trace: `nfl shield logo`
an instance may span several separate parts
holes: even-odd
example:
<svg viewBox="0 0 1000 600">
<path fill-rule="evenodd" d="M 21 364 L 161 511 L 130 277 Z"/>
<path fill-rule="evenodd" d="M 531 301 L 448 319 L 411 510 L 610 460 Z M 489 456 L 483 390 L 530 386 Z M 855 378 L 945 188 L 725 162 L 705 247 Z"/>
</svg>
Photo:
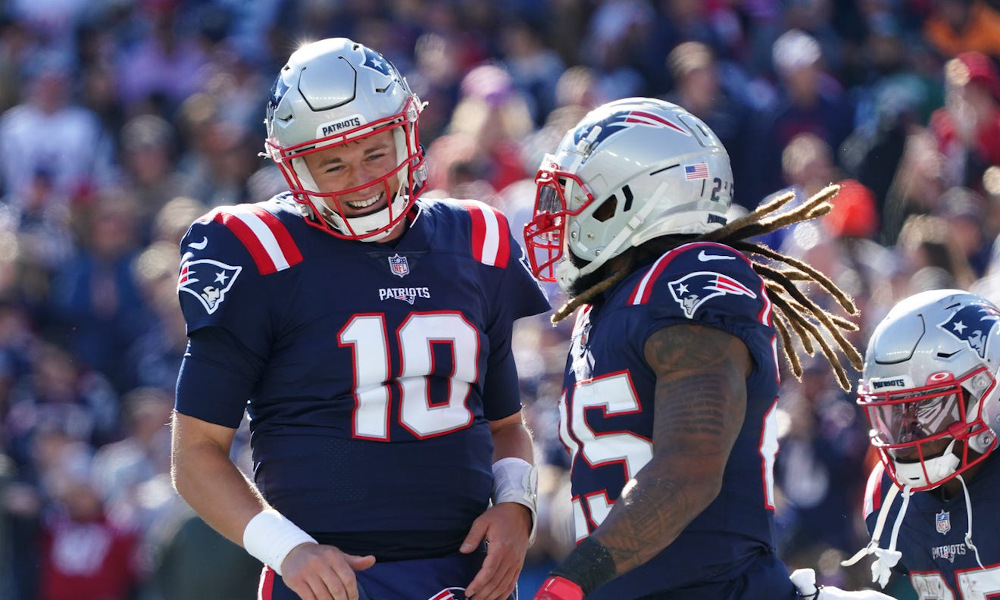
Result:
<svg viewBox="0 0 1000 600">
<path fill-rule="evenodd" d="M 397 254 L 388 258 L 389 265 L 393 274 L 398 276 L 401 278 L 407 275 L 410 271 L 408 265 L 407 258 L 404 256 L 400 256 L 397 252 Z"/>
<path fill-rule="evenodd" d="M 950 517 L 950 513 L 943 510 L 935 515 L 935 519 L 936 531 L 942 535 L 946 534 L 951 530 Z"/>
</svg>

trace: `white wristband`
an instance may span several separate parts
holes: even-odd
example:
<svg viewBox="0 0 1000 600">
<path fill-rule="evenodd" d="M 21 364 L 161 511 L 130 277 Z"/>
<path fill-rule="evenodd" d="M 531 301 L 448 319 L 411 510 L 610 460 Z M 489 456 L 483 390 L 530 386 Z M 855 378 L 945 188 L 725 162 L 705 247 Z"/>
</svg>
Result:
<svg viewBox="0 0 1000 600">
<path fill-rule="evenodd" d="M 254 516 L 248 523 L 243 534 L 243 544 L 247 552 L 275 571 L 280 577 L 282 563 L 292 549 L 303 543 L 318 543 L 315 539 L 286 518 L 274 509 L 266 509 Z"/>
<path fill-rule="evenodd" d="M 529 543 L 533 543 L 536 535 L 537 521 L 537 468 L 523 459 L 514 457 L 508 457 L 499 460 L 492 465 L 494 479 L 492 499 L 494 505 L 505 502 L 512 502 L 520 504 L 528 508 L 531 514 L 531 527 L 529 539 Z"/>
</svg>

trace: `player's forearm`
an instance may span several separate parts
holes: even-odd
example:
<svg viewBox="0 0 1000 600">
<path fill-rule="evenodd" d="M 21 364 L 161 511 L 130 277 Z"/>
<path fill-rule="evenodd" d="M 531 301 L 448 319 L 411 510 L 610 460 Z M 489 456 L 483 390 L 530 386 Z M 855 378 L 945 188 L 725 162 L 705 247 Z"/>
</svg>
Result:
<svg viewBox="0 0 1000 600">
<path fill-rule="evenodd" d="M 520 412 L 505 419 L 491 423 L 491 432 L 494 444 L 493 463 L 505 458 L 519 458 L 533 464 L 533 451 L 532 442 L 529 432 L 522 422 Z"/>
<path fill-rule="evenodd" d="M 253 486 L 232 462 L 224 450 L 211 444 L 190 444 L 179 448 L 175 445 L 172 458 L 172 478 L 175 489 L 203 520 L 225 537 L 242 546 L 244 530 L 250 519 L 267 507 Z"/>
<path fill-rule="evenodd" d="M 626 573 L 651 559 L 675 540 L 689 523 L 702 512 L 717 496 L 721 487 L 721 478 L 696 470 L 673 464 L 666 458 L 655 457 L 625 487 L 606 518 L 592 536 L 605 547 L 614 561 L 617 576 Z"/>
</svg>

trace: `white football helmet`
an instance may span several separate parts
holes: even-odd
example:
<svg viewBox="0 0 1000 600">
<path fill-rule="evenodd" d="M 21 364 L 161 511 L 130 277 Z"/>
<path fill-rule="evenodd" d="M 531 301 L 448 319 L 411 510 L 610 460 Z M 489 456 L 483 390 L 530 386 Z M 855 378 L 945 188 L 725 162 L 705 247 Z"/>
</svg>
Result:
<svg viewBox="0 0 1000 600">
<path fill-rule="evenodd" d="M 701 234 L 724 226 L 734 190 L 729 155 L 719 139 L 704 122 L 676 104 L 649 98 L 629 98 L 608 103 L 591 111 L 563 137 L 554 155 L 546 155 L 535 178 L 537 189 L 533 219 L 525 226 L 524 235 L 532 270 L 541 281 L 556 281 L 566 292 L 578 278 L 593 272 L 614 256 L 656 237 L 671 234 Z M 567 248 L 580 261 L 589 263 L 578 268 L 565 253 Z"/>
<path fill-rule="evenodd" d="M 997 374 L 1000 369 L 1000 308 L 983 298 L 961 290 L 932 290 L 911 296 L 894 307 L 877 327 L 870 340 L 859 387 L 859 404 L 865 409 L 872 426 L 870 438 L 891 477 L 901 487 L 908 486 L 917 491 L 934 488 L 951 479 L 985 458 L 996 446 L 996 432 L 1000 430 L 1000 392 L 997 385 Z"/>
<path fill-rule="evenodd" d="M 266 153 L 279 167 L 307 222 L 341 238 L 369 241 L 384 239 L 403 218 L 415 200 L 426 177 L 423 152 L 418 139 L 417 122 L 422 104 L 395 67 L 378 52 L 345 38 L 330 38 L 304 45 L 290 56 L 271 89 L 265 122 L 267 130 Z M 376 181 L 337 193 L 320 193 L 302 157 L 308 154 L 364 138 L 388 130 L 393 130 L 398 166 Z M 340 198 L 369 187 L 382 186 L 388 195 L 392 176 L 399 180 L 398 190 L 385 209 L 369 215 L 343 218 Z"/>
</svg>

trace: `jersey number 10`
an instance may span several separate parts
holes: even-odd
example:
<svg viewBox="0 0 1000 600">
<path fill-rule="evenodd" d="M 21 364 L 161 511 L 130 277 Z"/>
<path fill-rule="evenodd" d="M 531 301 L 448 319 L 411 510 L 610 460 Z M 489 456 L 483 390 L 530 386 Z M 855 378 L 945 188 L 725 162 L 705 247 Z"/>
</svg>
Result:
<svg viewBox="0 0 1000 600">
<path fill-rule="evenodd" d="M 477 329 L 458 312 L 437 312 L 433 313 L 411 313 L 395 331 L 398 340 L 400 371 L 394 381 L 400 388 L 399 420 L 402 426 L 420 439 L 446 434 L 467 427 L 472 423 L 473 415 L 466 405 L 471 385 L 478 377 L 479 339 Z M 355 437 L 389 442 L 391 366 L 386 324 L 384 313 L 355 315 L 338 334 L 340 346 L 351 346 L 353 351 L 355 403 L 353 425 Z M 445 401 L 432 401 L 429 391 L 428 377 L 434 373 L 433 344 L 446 344 L 450 346 L 454 364 Z"/>
</svg>

